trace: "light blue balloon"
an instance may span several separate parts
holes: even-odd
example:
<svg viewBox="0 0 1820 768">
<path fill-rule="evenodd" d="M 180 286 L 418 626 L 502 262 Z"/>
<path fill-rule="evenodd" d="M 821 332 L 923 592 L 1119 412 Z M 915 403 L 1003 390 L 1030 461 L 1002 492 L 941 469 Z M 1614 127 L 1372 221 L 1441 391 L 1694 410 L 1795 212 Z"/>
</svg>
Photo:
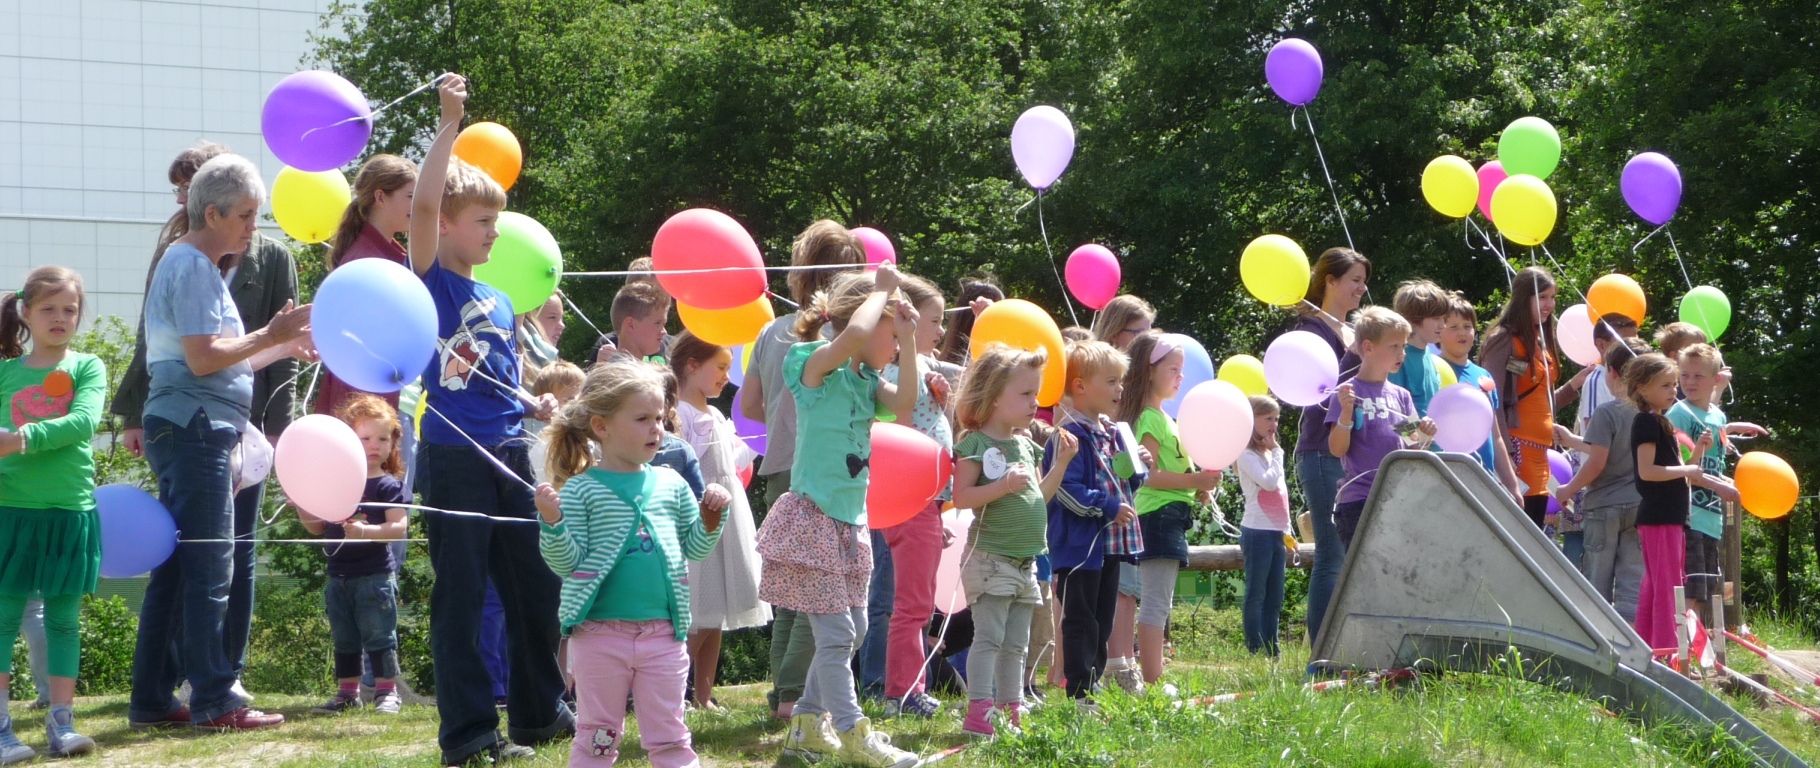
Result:
<svg viewBox="0 0 1820 768">
<path fill-rule="evenodd" d="M 311 318 L 312 338 L 324 364 L 341 380 L 360 390 L 377 393 L 396 392 L 424 371 L 437 350 L 437 316 L 435 306 L 421 279 L 404 266 L 385 260 L 369 258 L 348 262 L 332 271 L 315 295 Z"/>
<path fill-rule="evenodd" d="M 177 530 L 172 516 L 158 500 L 140 488 L 125 484 L 112 484 L 96 488 L 95 497 L 101 532 L 101 575 L 108 578 L 130 578 L 144 574 L 164 563 L 174 551 L 177 543 Z"/>
<path fill-rule="evenodd" d="M 1198 341 L 1184 334 L 1169 334 L 1184 350 L 1183 382 L 1175 396 L 1162 403 L 1162 410 L 1172 418 L 1176 418 L 1180 407 L 1187 393 L 1199 384 L 1214 380 L 1217 376 L 1217 371 L 1209 354 Z"/>
</svg>

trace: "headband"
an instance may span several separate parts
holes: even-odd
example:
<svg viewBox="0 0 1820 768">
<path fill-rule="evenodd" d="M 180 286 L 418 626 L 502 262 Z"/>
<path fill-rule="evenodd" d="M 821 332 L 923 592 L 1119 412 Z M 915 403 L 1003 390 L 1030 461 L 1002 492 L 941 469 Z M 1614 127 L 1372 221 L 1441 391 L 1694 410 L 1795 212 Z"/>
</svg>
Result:
<svg viewBox="0 0 1820 768">
<path fill-rule="evenodd" d="M 1152 366 L 1158 364 L 1171 353 L 1184 347 L 1183 338 L 1180 334 L 1169 333 L 1161 335 L 1150 353 L 1149 362 Z"/>
</svg>

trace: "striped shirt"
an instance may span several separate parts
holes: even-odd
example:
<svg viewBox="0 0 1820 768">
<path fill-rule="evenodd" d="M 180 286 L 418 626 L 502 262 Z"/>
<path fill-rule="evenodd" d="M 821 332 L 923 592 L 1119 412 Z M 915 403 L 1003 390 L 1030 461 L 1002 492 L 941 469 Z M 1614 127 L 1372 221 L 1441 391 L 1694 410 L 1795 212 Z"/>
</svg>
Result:
<svg viewBox="0 0 1820 768">
<path fill-rule="evenodd" d="M 1042 448 L 1028 437 L 1018 435 L 1007 441 L 996 440 L 977 430 L 966 435 L 956 446 L 957 457 L 983 464 L 987 451 L 995 449 L 1002 453 L 1006 470 L 1021 466 L 1029 477 L 1028 485 L 986 505 L 970 529 L 970 545 L 980 551 L 1015 558 L 1030 558 L 1043 553 L 1046 548 L 1047 508 L 1039 485 Z M 1000 479 L 987 477 L 982 471 L 975 485 L 987 485 Z"/>
</svg>

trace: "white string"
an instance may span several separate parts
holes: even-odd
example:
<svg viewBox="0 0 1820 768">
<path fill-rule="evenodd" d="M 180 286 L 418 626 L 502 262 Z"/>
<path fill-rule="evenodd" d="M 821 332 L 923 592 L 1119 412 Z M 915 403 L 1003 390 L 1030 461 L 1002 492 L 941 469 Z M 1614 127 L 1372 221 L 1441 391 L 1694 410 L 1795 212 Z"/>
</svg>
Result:
<svg viewBox="0 0 1820 768">
<path fill-rule="evenodd" d="M 361 121 L 373 122 L 383 113 L 405 100 L 426 90 L 436 86 L 451 74 L 444 73 L 421 85 L 402 96 L 376 109 L 371 110 L 369 114 L 364 116 L 358 115 L 347 118 L 328 125 L 310 129 L 302 134 L 301 139 L 308 139 L 310 135 L 318 131 L 332 128 L 352 122 Z"/>
<path fill-rule="evenodd" d="M 1544 245 L 1540 248 L 1555 269 L 1556 281 L 1558 285 L 1566 285 L 1574 291 L 1590 309 L 1590 298 L 1576 286 L 1565 282 L 1563 268 Z M 1606 331 L 1615 339 L 1622 339 L 1621 335 L 1601 316 L 1595 319 L 1595 324 L 1605 327 Z M 1619 346 L 1623 347 L 1633 358 L 1637 356 L 1635 352 L 1630 350 L 1629 345 L 1620 343 Z"/>
<path fill-rule="evenodd" d="M 1665 223 L 1653 230 L 1632 246 L 1631 253 L 1636 254 L 1640 248 L 1656 235 L 1660 233 L 1666 236 L 1670 244 L 1678 266 L 1690 291 L 1694 287 L 1684 262 L 1672 235 L 1667 229 L 1669 223 Z"/>
<path fill-rule="evenodd" d="M 606 339 L 606 334 L 600 330 L 576 304 L 563 291 L 557 291 L 556 295 L 560 296 L 570 309 L 602 339 Z"/>
<path fill-rule="evenodd" d="M 1049 264 L 1060 288 L 1068 309 L 1072 324 L 1079 325 L 1069 292 L 1056 264 L 1054 253 L 1047 235 L 1042 206 L 1043 190 L 1039 189 L 1036 193 L 1036 205 L 1039 222 L 1039 228 L 1043 241 Z"/>
<path fill-rule="evenodd" d="M 761 271 L 788 272 L 834 270 L 853 270 L 858 268 L 856 264 L 825 264 L 821 265 L 802 265 L 751 267 L 724 267 L 684 269 L 603 271 L 563 272 L 562 277 L 632 277 L 655 276 L 665 274 L 678 275 L 735 272 L 739 273 Z"/>
<path fill-rule="evenodd" d="M 799 304 L 776 293 L 775 292 L 767 291 L 767 295 L 771 297 L 771 298 L 784 304 L 792 309 L 801 309 Z"/>
<path fill-rule="evenodd" d="M 422 402 L 427 412 L 434 414 L 476 448 L 480 453 L 494 468 L 524 487 L 535 492 L 535 487 L 507 467 L 488 449 L 481 445 L 474 439 L 428 402 L 427 392 Z M 437 511 L 449 512 L 446 509 Z"/>
<path fill-rule="evenodd" d="M 1329 187 L 1343 231 L 1347 240 L 1349 250 L 1356 250 L 1337 192 L 1337 188 L 1333 180 L 1316 133 L 1311 113 L 1305 105 L 1300 108 L 1307 119 L 1308 128 L 1315 147 L 1324 176 Z M 1294 113 L 1292 109 L 1292 128 L 1294 124 Z"/>
</svg>

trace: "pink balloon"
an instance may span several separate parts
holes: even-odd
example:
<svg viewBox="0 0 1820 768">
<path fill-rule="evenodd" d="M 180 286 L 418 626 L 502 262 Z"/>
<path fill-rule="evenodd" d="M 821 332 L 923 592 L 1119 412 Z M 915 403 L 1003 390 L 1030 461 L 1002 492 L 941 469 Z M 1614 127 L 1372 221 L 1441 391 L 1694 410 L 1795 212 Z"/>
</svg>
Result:
<svg viewBox="0 0 1820 768">
<path fill-rule="evenodd" d="M 1075 148 L 1075 133 L 1071 123 L 1064 113 L 1052 106 L 1043 105 L 1031 108 L 1022 114 L 1013 126 L 1011 138 L 1013 160 L 1030 187 L 1040 191 L 1052 186 L 1069 164 Z"/>
<path fill-rule="evenodd" d="M 960 572 L 964 551 L 970 549 L 965 545 L 969 529 L 974 519 L 973 512 L 966 510 L 952 510 L 941 515 L 944 527 L 953 534 L 956 544 L 942 550 L 936 576 L 937 582 L 934 598 L 935 609 L 944 613 L 952 613 L 967 607 L 969 603 L 964 590 L 960 588 Z"/>
<path fill-rule="evenodd" d="M 892 527 L 903 523 L 923 511 L 948 484 L 953 468 L 953 455 L 933 439 L 907 426 L 884 422 L 874 422 L 871 429 L 871 479 L 867 489 L 866 508 L 868 525 L 875 529 Z"/>
<path fill-rule="evenodd" d="M 1315 334 L 1305 331 L 1291 331 L 1280 336 L 1268 347 L 1264 359 L 1266 383 L 1277 397 L 1294 406 L 1307 407 L 1323 403 L 1339 381 L 1338 360 L 1328 343 Z"/>
<path fill-rule="evenodd" d="M 1577 364 L 1583 366 L 1591 366 L 1600 362 L 1600 356 L 1594 341 L 1594 326 L 1588 306 L 1583 303 L 1572 306 L 1564 311 L 1558 320 L 1557 333 L 1562 350 Z"/>
<path fill-rule="evenodd" d="M 1435 442 L 1444 450 L 1463 453 L 1472 453 L 1483 447 L 1490 438 L 1495 422 L 1493 410 L 1486 394 L 1474 384 L 1457 383 L 1444 388 L 1431 399 L 1427 415 L 1435 421 L 1437 428 Z"/>
<path fill-rule="evenodd" d="M 1484 164 L 1478 169 L 1477 174 L 1479 182 L 1479 195 L 1477 203 L 1477 208 L 1487 221 L 1492 221 L 1491 206 L 1492 195 L 1498 185 L 1502 183 L 1508 176 L 1500 162 L 1494 160 Z"/>
<path fill-rule="evenodd" d="M 281 487 L 293 504 L 312 516 L 328 522 L 341 522 L 353 515 L 364 493 L 367 471 L 365 450 L 353 429 L 337 418 L 322 414 L 311 414 L 298 419 L 285 429 L 275 450 L 274 463 Z"/>
<path fill-rule="evenodd" d="M 869 227 L 856 227 L 849 230 L 860 243 L 867 256 L 868 270 L 873 272 L 883 263 L 896 263 L 895 249 L 890 240 L 882 231 Z"/>
<path fill-rule="evenodd" d="M 710 209 L 697 208 L 682 211 L 669 218 L 659 229 L 654 238 L 651 254 L 659 282 L 666 291 L 683 303 L 699 309 L 721 310 L 744 306 L 763 296 L 766 290 L 766 277 L 759 249 L 749 233 L 732 216 Z M 727 270 L 707 272 L 693 270 Z"/>
<path fill-rule="evenodd" d="M 1231 465 L 1248 445 L 1252 433 L 1253 417 L 1249 400 L 1237 386 L 1225 381 L 1216 379 L 1196 386 L 1183 401 L 1179 414 L 1180 440 L 1184 449 L 1197 466 L 1205 470 L 1220 469 Z"/>
<path fill-rule="evenodd" d="M 1117 257 L 1108 249 L 1098 244 L 1087 244 L 1079 247 L 1070 254 L 1065 269 L 1066 283 L 1071 293 L 1084 304 L 1095 311 L 1101 309 L 1117 295 L 1121 279 L 1121 270 Z"/>
</svg>

